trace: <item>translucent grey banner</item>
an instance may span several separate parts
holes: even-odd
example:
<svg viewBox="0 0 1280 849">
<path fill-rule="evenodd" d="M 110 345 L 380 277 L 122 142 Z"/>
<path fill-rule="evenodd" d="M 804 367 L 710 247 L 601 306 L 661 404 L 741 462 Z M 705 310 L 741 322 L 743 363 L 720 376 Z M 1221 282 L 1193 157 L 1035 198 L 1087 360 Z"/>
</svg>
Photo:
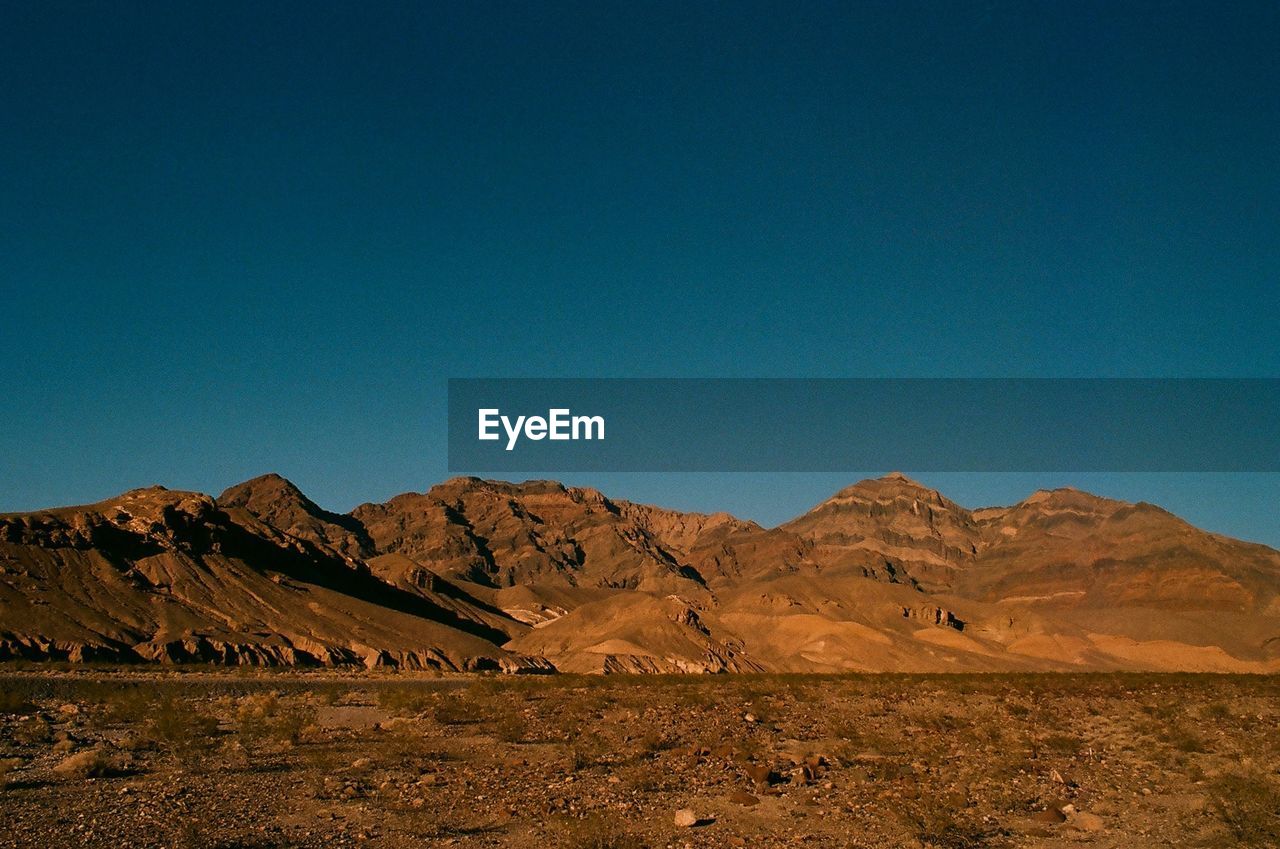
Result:
<svg viewBox="0 0 1280 849">
<path fill-rule="evenodd" d="M 898 468 L 916 471 L 1067 472 L 1280 472 L 1280 379 L 451 379 L 448 386 L 448 463 L 452 472 L 675 472 L 680 471 L 807 472 Z"/>
</svg>

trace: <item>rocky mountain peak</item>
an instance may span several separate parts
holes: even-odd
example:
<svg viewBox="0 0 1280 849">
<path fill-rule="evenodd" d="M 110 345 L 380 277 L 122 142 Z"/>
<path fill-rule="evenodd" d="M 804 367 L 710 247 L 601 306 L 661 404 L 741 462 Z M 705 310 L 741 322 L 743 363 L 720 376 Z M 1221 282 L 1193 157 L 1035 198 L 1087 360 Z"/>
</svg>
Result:
<svg viewBox="0 0 1280 849">
<path fill-rule="evenodd" d="M 217 497 L 217 505 L 225 510 L 242 509 L 270 525 L 295 537 L 330 548 L 349 558 L 369 557 L 374 553 L 374 546 L 361 522 L 349 515 L 337 514 L 322 508 L 302 493 L 298 487 L 279 474 L 269 473 L 230 487 Z"/>
</svg>

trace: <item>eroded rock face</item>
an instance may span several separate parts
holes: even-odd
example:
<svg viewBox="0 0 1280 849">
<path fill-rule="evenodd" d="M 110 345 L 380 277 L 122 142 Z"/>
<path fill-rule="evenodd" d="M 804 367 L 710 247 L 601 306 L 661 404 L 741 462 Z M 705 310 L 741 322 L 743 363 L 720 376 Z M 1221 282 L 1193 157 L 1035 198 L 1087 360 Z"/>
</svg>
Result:
<svg viewBox="0 0 1280 849">
<path fill-rule="evenodd" d="M 377 554 L 372 540 L 360 521 L 352 516 L 333 513 L 318 506 L 308 498 L 291 482 L 276 474 L 267 474 L 229 488 L 216 498 L 219 507 L 244 509 L 278 530 L 307 541 L 330 548 L 349 558 L 368 558 Z"/>
<path fill-rule="evenodd" d="M 546 661 L 510 656 L 498 646 L 512 635 L 465 615 L 469 601 L 459 597 L 448 607 L 391 586 L 373 576 L 366 564 L 341 554 L 326 544 L 277 529 L 239 506 L 223 510 L 208 496 L 153 487 L 88 506 L 0 517 L 0 657 L 242 665 L 377 665 L 444 670 L 543 668 Z"/>
<path fill-rule="evenodd" d="M 1277 596 L 1280 551 L 1208 533 L 1151 504 L 1121 502 L 1070 489 L 1037 492 L 1013 508 L 980 512 L 985 543 L 980 568 L 961 574 L 954 587 L 958 594 L 984 601 L 1020 603 L 1042 608 L 1084 609 L 1136 607 L 1172 611 L 1264 612 Z"/>
<path fill-rule="evenodd" d="M 212 499 L 202 494 L 170 491 L 161 486 L 128 491 L 117 498 L 84 508 L 72 508 L 0 517 L 0 540 L 20 545 L 30 545 L 48 548 L 116 548 L 134 550 L 177 550 L 200 553 L 216 549 L 225 521 Z"/>
<path fill-rule="evenodd" d="M 809 564 L 810 545 L 796 535 L 780 530 L 768 530 L 725 514 L 688 513 L 609 499 L 596 490 L 567 487 L 554 482 L 536 481 L 517 484 L 458 477 L 424 493 L 400 495 L 384 504 L 363 504 L 352 513 L 368 531 L 380 553 L 402 555 L 442 576 L 499 588 L 526 585 L 638 590 L 651 593 L 705 594 L 716 586 L 800 570 Z"/>
<path fill-rule="evenodd" d="M 860 568 L 867 577 L 918 586 L 931 591 L 949 587 L 957 571 L 973 564 L 984 544 L 981 528 L 970 511 L 899 473 L 895 473 L 879 479 L 862 481 L 839 492 L 803 515 L 781 526 L 813 544 L 813 559 L 827 568 Z"/>
<path fill-rule="evenodd" d="M 401 554 L 437 573 L 496 587 L 539 583 L 649 591 L 695 591 L 706 582 L 647 526 L 596 491 L 567 488 L 557 483 L 537 481 L 516 485 L 461 477 L 432 488 L 428 493 L 400 495 L 385 504 L 363 504 L 352 513 L 368 531 L 380 552 Z"/>
<path fill-rule="evenodd" d="M 17 637 L 0 640 L 0 660 L 54 660 L 78 663 L 82 662 L 127 663 L 142 659 L 126 648 L 90 644 L 81 642 L 48 640 L 38 637 Z"/>
<path fill-rule="evenodd" d="M 157 487 L 135 490 L 93 505 L 0 516 L 0 658 L 504 671 L 643 672 L 1109 669 L 1280 672 L 1280 552 L 1203 532 L 1152 505 L 1128 504 L 1069 490 L 1038 493 L 1015 506 L 970 511 L 897 474 L 849 487 L 783 527 L 770 530 L 725 514 L 694 514 L 612 500 L 599 492 L 542 481 L 514 484 L 463 478 L 340 515 L 320 509 L 285 479 L 270 474 L 228 489 L 219 499 Z"/>
<path fill-rule="evenodd" d="M 931 605 L 913 606 L 906 606 L 900 607 L 904 618 L 918 621 L 926 624 L 963 630 L 965 625 L 952 611 Z"/>
</svg>

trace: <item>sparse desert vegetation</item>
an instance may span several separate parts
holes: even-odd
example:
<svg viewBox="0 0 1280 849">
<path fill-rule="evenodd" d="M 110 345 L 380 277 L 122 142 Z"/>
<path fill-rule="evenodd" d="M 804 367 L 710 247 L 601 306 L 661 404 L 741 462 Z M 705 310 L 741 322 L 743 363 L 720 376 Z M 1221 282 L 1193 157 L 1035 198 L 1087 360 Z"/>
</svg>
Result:
<svg viewBox="0 0 1280 849">
<path fill-rule="evenodd" d="M 1089 674 L 619 677 L 414 677 L 390 674 L 49 671 L 16 670 L 0 679 L 0 846 L 413 847 L 430 845 L 610 849 L 677 846 L 994 847 L 1043 846 L 1146 847 L 1280 846 L 1280 681 L 1273 676 Z"/>
</svg>

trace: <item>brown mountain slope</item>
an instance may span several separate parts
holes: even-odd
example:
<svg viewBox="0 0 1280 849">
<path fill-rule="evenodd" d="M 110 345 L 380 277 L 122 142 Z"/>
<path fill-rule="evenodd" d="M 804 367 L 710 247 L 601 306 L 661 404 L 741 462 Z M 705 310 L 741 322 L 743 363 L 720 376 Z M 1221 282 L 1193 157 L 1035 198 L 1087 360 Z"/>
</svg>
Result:
<svg viewBox="0 0 1280 849">
<path fill-rule="evenodd" d="M 1036 494 L 1014 507 L 970 511 L 899 474 L 852 485 L 781 528 L 770 529 L 723 514 L 688 513 L 609 499 L 598 492 L 541 480 L 518 484 L 461 478 L 340 515 L 322 510 L 279 476 L 265 476 L 228 489 L 219 504 L 202 495 L 143 489 L 97 505 L 0 518 L 0 652 L 34 656 L 199 659 L 233 662 L 391 663 L 449 668 L 555 666 L 578 671 L 747 671 L 1116 669 L 1280 672 L 1280 552 L 1201 531 L 1158 508 L 1103 499 L 1070 489 Z"/>
<path fill-rule="evenodd" d="M 778 530 L 705 517 L 683 522 L 669 511 L 617 502 L 623 515 L 651 517 L 645 527 L 676 558 L 708 576 L 712 593 L 701 616 L 709 637 L 734 648 L 740 658 L 774 670 L 872 669 L 917 671 L 1056 668 L 1260 671 L 1280 667 L 1279 555 L 1272 550 L 1204 533 L 1150 505 L 1128 505 L 1077 493 L 1037 495 L 1015 508 L 971 511 L 897 474 L 852 486 Z M 552 660 L 572 657 L 575 664 L 613 638 L 634 645 L 631 634 L 654 614 L 646 607 L 616 603 L 608 615 L 575 610 L 557 626 L 555 643 L 530 635 L 515 645 L 537 645 Z M 732 568 L 710 568 L 706 551 L 732 551 Z M 550 606 L 535 615 L 551 619 L 566 613 Z"/>
<path fill-rule="evenodd" d="M 274 528 L 294 536 L 329 548 L 351 559 L 367 558 L 375 554 L 373 542 L 361 523 L 350 515 L 336 514 L 321 508 L 304 495 L 293 483 L 277 474 L 271 473 L 254 478 L 226 489 L 215 501 L 224 509 L 243 508 Z"/>
<path fill-rule="evenodd" d="M 867 576 L 933 590 L 948 587 L 958 571 L 973 563 L 982 543 L 981 529 L 969 510 L 897 472 L 878 479 L 864 480 L 841 491 L 781 528 L 813 543 L 815 560 L 826 567 L 854 567 Z"/>
<path fill-rule="evenodd" d="M 459 477 L 436 486 L 426 493 L 400 495 L 383 504 L 363 504 L 351 514 L 365 526 L 380 552 L 401 554 L 440 574 L 495 587 L 540 584 L 638 590 L 657 593 L 705 593 L 703 577 L 686 564 L 641 521 L 595 490 L 570 488 L 554 482 L 538 481 L 516 484 Z"/>
<path fill-rule="evenodd" d="M 984 544 L 977 566 L 957 574 L 956 593 L 991 602 L 1018 602 L 1040 606 L 1104 608 L 1133 607 L 1188 611 L 1280 612 L 1275 602 L 1280 588 L 1280 551 L 1205 532 L 1152 504 L 1134 504 L 1102 498 L 1071 489 L 1038 492 L 1010 509 L 980 513 Z"/>
<path fill-rule="evenodd" d="M 521 634 L 526 627 L 424 567 L 397 554 L 377 555 L 373 541 L 361 522 L 353 516 L 332 513 L 321 508 L 309 499 L 291 482 L 276 474 L 267 474 L 228 488 L 216 501 L 221 508 L 244 510 L 266 525 L 318 547 L 331 554 L 346 560 L 357 569 L 368 571 L 381 580 L 428 601 L 442 619 L 454 617 L 470 624 L 464 626 L 485 633 L 499 642 Z"/>
<path fill-rule="evenodd" d="M 1031 658 L 1008 652 L 1001 634 L 979 627 L 990 614 L 988 609 L 956 599 L 930 596 L 908 586 L 871 579 L 856 573 L 817 575 L 792 575 L 742 586 L 725 595 L 715 613 L 715 622 L 739 640 L 747 656 L 770 669 L 821 672 L 873 671 L 923 672 L 1058 669 L 1069 665 L 1044 658 Z"/>
<path fill-rule="evenodd" d="M 643 593 L 616 591 L 599 600 L 580 605 L 561 618 L 542 625 L 508 644 L 506 648 L 526 654 L 554 657 L 557 668 L 564 672 L 659 673 L 760 672 L 766 670 L 744 654 L 741 642 L 716 631 L 704 621 L 705 612 L 677 596 L 659 597 Z"/>
<path fill-rule="evenodd" d="M 519 636 L 528 630 L 528 625 L 502 611 L 499 607 L 480 599 L 480 586 L 446 579 L 400 554 L 388 554 L 374 557 L 367 561 L 368 569 L 379 579 L 408 593 L 424 599 L 440 609 L 448 611 L 457 617 L 512 638 Z M 494 633 L 492 638 L 502 642 Z"/>
<path fill-rule="evenodd" d="M 621 514 L 642 527 L 680 562 L 695 570 L 712 589 L 815 568 L 812 544 L 794 533 L 779 529 L 766 529 L 754 522 L 739 520 L 726 513 L 704 514 L 682 512 L 619 500 Z"/>
<path fill-rule="evenodd" d="M 0 656 L 273 664 L 359 664 L 451 669 L 514 668 L 535 664 L 497 648 L 507 634 L 478 625 L 375 579 L 363 565 L 354 565 L 319 546 L 272 528 L 241 508 L 222 510 L 207 496 L 153 488 L 133 491 L 95 505 L 0 517 Z"/>
</svg>

